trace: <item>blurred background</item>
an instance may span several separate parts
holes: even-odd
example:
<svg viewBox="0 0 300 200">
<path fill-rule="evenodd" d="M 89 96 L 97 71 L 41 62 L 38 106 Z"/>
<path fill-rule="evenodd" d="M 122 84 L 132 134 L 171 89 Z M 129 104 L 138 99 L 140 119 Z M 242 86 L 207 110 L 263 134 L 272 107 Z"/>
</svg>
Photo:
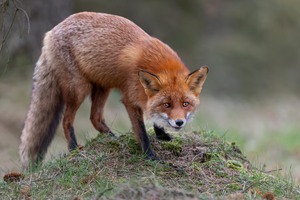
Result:
<svg viewBox="0 0 300 200">
<path fill-rule="evenodd" d="M 209 129 L 231 142 L 236 142 L 247 157 L 258 167 L 266 166 L 266 170 L 280 169 L 280 173 L 287 175 L 299 183 L 300 179 L 300 64 L 300 0 L 275 0 L 271 1 L 263 0 L 244 1 L 236 0 L 227 1 L 217 0 L 210 1 L 178 0 L 129 0 L 125 3 L 121 0 L 108 1 L 86 0 L 0 0 L 0 175 L 12 170 L 20 170 L 18 154 L 19 138 L 30 100 L 31 80 L 35 62 L 39 58 L 43 35 L 54 26 L 71 14 L 82 11 L 92 11 L 110 13 L 123 16 L 133 21 L 151 35 L 170 45 L 180 56 L 191 70 L 207 65 L 211 68 L 201 96 L 201 105 L 193 121 L 185 130 Z M 120 94 L 113 90 L 105 110 L 106 121 L 115 133 L 127 133 L 131 128 L 125 108 L 120 102 Z M 75 129 L 81 143 L 97 134 L 89 120 L 90 103 L 88 98 L 81 107 L 76 117 Z M 61 126 L 48 154 L 48 159 L 62 152 L 67 152 Z"/>
</svg>

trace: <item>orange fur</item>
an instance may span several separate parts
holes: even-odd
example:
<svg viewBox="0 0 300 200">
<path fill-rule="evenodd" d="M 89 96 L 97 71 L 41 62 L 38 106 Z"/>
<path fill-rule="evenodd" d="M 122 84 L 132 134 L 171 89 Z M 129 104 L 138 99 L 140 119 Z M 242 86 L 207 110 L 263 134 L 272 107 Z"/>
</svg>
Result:
<svg viewBox="0 0 300 200">
<path fill-rule="evenodd" d="M 20 155 L 24 167 L 28 167 L 30 163 L 36 163 L 45 154 L 54 134 L 64 106 L 63 127 L 69 149 L 71 150 L 77 147 L 73 126 L 76 111 L 87 95 L 91 95 L 92 104 L 91 113 L 91 122 L 99 132 L 111 133 L 103 118 L 103 108 L 111 88 L 118 88 L 123 94 L 122 100 L 127 110 L 132 123 L 134 133 L 144 152 L 150 157 L 155 157 L 150 147 L 143 120 L 143 114 L 147 113 L 151 118 L 168 121 L 169 120 L 186 119 L 188 114 L 194 111 L 199 102 L 198 97 L 207 74 L 209 68 L 203 67 L 191 74 L 175 52 L 168 46 L 157 39 L 150 36 L 132 22 L 122 17 L 113 15 L 99 13 L 83 12 L 71 16 L 59 24 L 46 34 L 41 55 L 36 67 L 33 80 L 32 101 L 27 116 L 21 138 Z M 164 107 L 165 103 L 171 104 L 169 108 Z M 173 121 L 168 124 L 174 127 Z M 188 101 L 188 106 L 182 106 Z"/>
</svg>

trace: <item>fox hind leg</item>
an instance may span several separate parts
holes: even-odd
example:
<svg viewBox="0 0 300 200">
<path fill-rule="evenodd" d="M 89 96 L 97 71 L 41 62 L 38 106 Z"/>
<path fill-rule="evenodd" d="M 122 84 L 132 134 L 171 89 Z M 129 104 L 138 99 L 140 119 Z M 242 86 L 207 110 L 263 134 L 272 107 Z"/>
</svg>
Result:
<svg viewBox="0 0 300 200">
<path fill-rule="evenodd" d="M 110 91 L 110 89 L 105 89 L 99 86 L 96 86 L 94 85 L 92 90 L 91 99 L 92 102 L 90 119 L 95 129 L 102 133 L 108 133 L 112 136 L 114 136 L 114 135 L 106 124 L 104 119 L 103 116 L 104 106 L 107 99 L 109 95 Z"/>
<path fill-rule="evenodd" d="M 76 112 L 80 106 L 76 107 L 69 105 L 66 106 L 66 107 L 65 114 L 63 120 L 63 125 L 65 137 L 67 141 L 68 145 L 68 147 L 70 151 L 76 149 L 78 145 L 77 142 L 75 134 L 73 125 L 75 117 Z"/>
<path fill-rule="evenodd" d="M 63 96 L 66 107 L 63 119 L 63 126 L 64 132 L 68 145 L 69 150 L 71 151 L 77 148 L 78 146 L 75 134 L 73 125 L 74 123 L 76 113 L 81 104 L 89 93 L 91 89 L 90 90 L 90 85 L 84 82 L 80 82 L 81 84 L 80 90 L 76 90 L 75 87 L 70 88 L 69 87 L 70 91 L 69 93 L 64 93 Z"/>
</svg>

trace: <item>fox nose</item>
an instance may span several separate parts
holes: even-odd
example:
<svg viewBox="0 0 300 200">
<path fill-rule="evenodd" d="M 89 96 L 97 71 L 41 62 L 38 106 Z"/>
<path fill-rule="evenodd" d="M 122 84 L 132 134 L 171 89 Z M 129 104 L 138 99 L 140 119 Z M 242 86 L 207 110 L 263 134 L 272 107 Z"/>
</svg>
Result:
<svg viewBox="0 0 300 200">
<path fill-rule="evenodd" d="M 184 121 L 180 119 L 177 119 L 175 122 L 178 127 L 179 125 L 179 127 L 183 125 L 184 123 Z"/>
</svg>

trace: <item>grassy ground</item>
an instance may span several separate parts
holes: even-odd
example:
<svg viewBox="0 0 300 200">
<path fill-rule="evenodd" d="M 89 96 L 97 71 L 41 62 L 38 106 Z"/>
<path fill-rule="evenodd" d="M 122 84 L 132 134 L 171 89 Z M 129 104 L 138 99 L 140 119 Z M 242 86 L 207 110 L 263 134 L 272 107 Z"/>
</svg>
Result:
<svg viewBox="0 0 300 200">
<path fill-rule="evenodd" d="M 135 141 L 132 133 L 121 135 L 116 139 L 101 133 L 95 138 L 89 141 L 83 150 L 79 150 L 52 160 L 34 172 L 25 174 L 24 180 L 14 182 L 0 182 L 0 195 L 8 199 L 28 198 L 37 199 L 142 199 L 260 199 L 289 198 L 293 199 L 300 198 L 300 188 L 290 180 L 283 178 L 276 172 L 266 172 L 253 166 L 246 158 L 235 143 L 229 143 L 217 137 L 210 131 L 204 131 L 181 134 L 175 134 L 172 142 L 163 142 L 156 139 L 153 130 L 149 130 L 152 146 L 157 154 L 164 162 L 147 160 L 142 155 Z"/>
</svg>

